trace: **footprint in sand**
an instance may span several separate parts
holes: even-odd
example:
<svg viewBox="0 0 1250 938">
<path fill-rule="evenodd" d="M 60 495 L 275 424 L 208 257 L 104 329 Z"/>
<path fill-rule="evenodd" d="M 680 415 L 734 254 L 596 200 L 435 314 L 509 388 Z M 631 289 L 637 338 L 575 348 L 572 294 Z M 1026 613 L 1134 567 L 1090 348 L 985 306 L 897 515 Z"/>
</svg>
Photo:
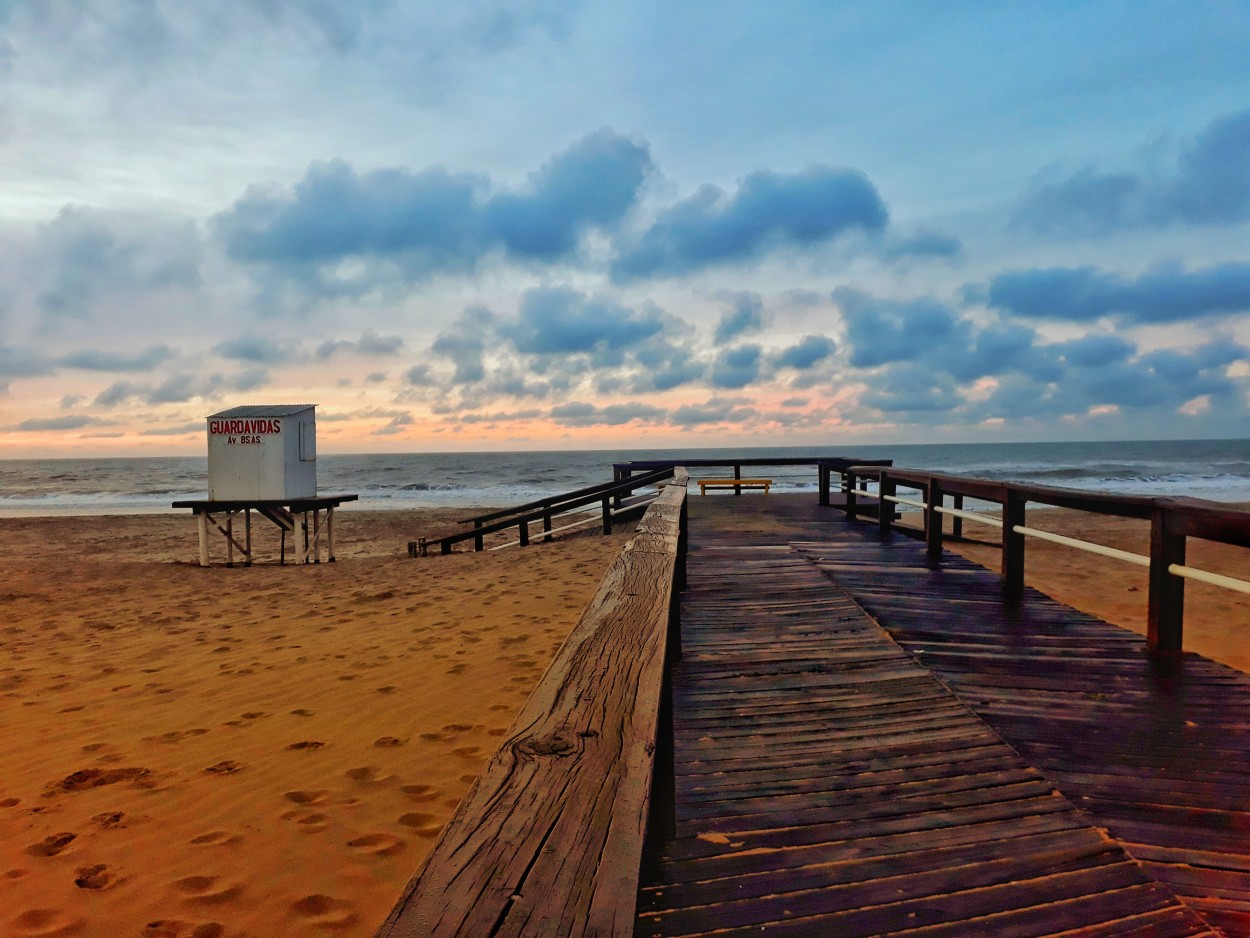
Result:
<svg viewBox="0 0 1250 938">
<path fill-rule="evenodd" d="M 295 709 L 289 712 L 293 715 L 303 716 L 306 717 L 314 715 L 314 711 L 302 708 L 298 708 L 300 709 Z"/>
<path fill-rule="evenodd" d="M 291 802 L 302 805 L 318 805 L 323 804 L 329 801 L 330 790 L 296 790 L 285 792 L 284 797 Z"/>
<path fill-rule="evenodd" d="M 21 803 L 19 798 L 5 798 L 0 800 L 0 808 L 6 808 L 15 806 Z"/>
<path fill-rule="evenodd" d="M 412 829 L 418 837 L 427 838 L 432 838 L 436 836 L 443 826 L 436 816 L 431 814 L 414 812 L 400 815 L 398 822 Z"/>
<path fill-rule="evenodd" d="M 357 915 L 351 903 L 322 894 L 311 894 L 293 903 L 291 907 L 292 913 L 304 922 L 325 928 L 345 928 L 357 922 Z"/>
<path fill-rule="evenodd" d="M 218 830 L 208 832 L 192 838 L 189 842 L 194 845 L 213 846 L 225 846 L 237 843 L 242 840 L 241 835 L 235 834 L 225 831 Z"/>
<path fill-rule="evenodd" d="M 157 742 L 171 744 L 179 742 L 187 738 L 203 735 L 209 732 L 206 728 L 194 728 L 183 731 L 170 731 L 159 735 L 144 737 L 143 740 L 149 742 Z"/>
<path fill-rule="evenodd" d="M 202 923 L 197 925 L 179 920 L 159 920 L 147 924 L 140 934 L 141 938 L 222 938 L 226 930 L 222 924 L 215 922 Z"/>
<path fill-rule="evenodd" d="M 376 688 L 377 693 L 387 694 L 392 693 L 398 688 L 393 685 L 389 685 L 385 686 Z"/>
<path fill-rule="evenodd" d="M 451 750 L 452 754 L 465 759 L 474 760 L 478 760 L 482 758 L 481 748 L 478 746 L 467 746 L 458 748 Z"/>
<path fill-rule="evenodd" d="M 283 820 L 292 821 L 298 825 L 300 830 L 305 833 L 316 833 L 324 830 L 328 827 L 330 818 L 325 814 L 300 810 L 292 810 L 281 815 Z"/>
<path fill-rule="evenodd" d="M 234 774 L 244 769 L 245 765 L 233 760 L 224 760 L 213 765 L 206 767 L 204 771 L 212 774 L 223 775 Z"/>
<path fill-rule="evenodd" d="M 47 794 L 51 795 L 62 792 L 74 792 L 87 790 L 122 782 L 129 781 L 136 787 L 152 787 L 151 772 L 148 768 L 131 767 L 105 770 L 93 768 L 79 770 L 47 786 Z"/>
<path fill-rule="evenodd" d="M 352 848 L 363 854 L 378 856 L 392 856 L 402 851 L 406 845 L 404 841 L 388 833 L 379 832 L 367 834 L 347 841 L 347 846 Z"/>
<path fill-rule="evenodd" d="M 403 740 L 392 736 L 383 736 L 374 741 L 373 746 L 377 748 L 391 748 L 403 745 Z"/>
<path fill-rule="evenodd" d="M 61 854 L 77 836 L 74 832 L 62 832 L 47 837 L 43 840 L 26 848 L 26 853 L 33 856 L 51 857 Z"/>
<path fill-rule="evenodd" d="M 90 890 L 101 890 L 107 888 L 115 882 L 115 877 L 108 870 L 107 865 L 103 864 L 93 865 L 76 868 L 74 883 L 78 888 Z"/>
<path fill-rule="evenodd" d="M 12 920 L 14 936 L 39 936 L 39 938 L 55 938 L 79 933 L 84 923 L 81 919 L 75 918 L 59 909 L 41 909 L 37 908 L 25 911 Z"/>
<path fill-rule="evenodd" d="M 126 829 L 132 819 L 127 817 L 123 812 L 116 811 L 114 812 L 106 812 L 95 815 L 90 819 L 99 827 L 107 830 L 116 829 Z"/>
<path fill-rule="evenodd" d="M 432 786 L 423 784 L 412 784 L 399 787 L 400 792 L 404 794 L 411 800 L 418 803 L 431 801 L 435 800 L 441 796 L 442 792 Z"/>
<path fill-rule="evenodd" d="M 383 784 L 393 779 L 393 775 L 387 774 L 380 768 L 372 766 L 365 766 L 347 770 L 344 775 L 356 783 L 374 785 Z"/>
<path fill-rule="evenodd" d="M 326 743 L 319 741 L 302 741 L 290 744 L 285 748 L 288 750 L 311 750 L 323 747 Z"/>
<path fill-rule="evenodd" d="M 171 884 L 173 888 L 185 901 L 197 904 L 216 904 L 232 900 L 243 892 L 243 885 L 238 882 L 227 881 L 215 876 L 193 875 L 176 880 Z"/>
</svg>

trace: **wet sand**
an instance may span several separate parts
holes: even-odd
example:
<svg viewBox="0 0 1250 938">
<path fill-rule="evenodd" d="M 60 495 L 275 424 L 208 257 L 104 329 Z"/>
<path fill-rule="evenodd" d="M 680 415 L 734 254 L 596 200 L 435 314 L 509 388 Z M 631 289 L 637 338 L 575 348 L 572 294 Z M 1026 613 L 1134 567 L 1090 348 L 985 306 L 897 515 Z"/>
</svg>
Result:
<svg viewBox="0 0 1250 938">
<path fill-rule="evenodd" d="M 0 753 L 0 934 L 210 938 L 373 934 L 576 620 L 628 535 L 575 537 L 530 550 L 408 559 L 405 544 L 464 512 L 352 512 L 337 514 L 338 563 L 277 567 L 277 528 L 257 523 L 257 566 L 199 569 L 192 515 L 0 519 Z"/>
</svg>

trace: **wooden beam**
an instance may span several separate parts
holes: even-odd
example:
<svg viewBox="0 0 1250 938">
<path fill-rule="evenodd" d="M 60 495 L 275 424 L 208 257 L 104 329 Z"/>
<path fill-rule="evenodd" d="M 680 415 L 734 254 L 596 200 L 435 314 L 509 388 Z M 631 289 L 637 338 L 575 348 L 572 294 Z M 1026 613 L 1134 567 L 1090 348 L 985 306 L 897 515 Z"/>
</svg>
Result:
<svg viewBox="0 0 1250 938">
<path fill-rule="evenodd" d="M 1181 653 L 1183 644 L 1184 579 L 1168 572 L 1170 564 L 1185 564 L 1186 536 L 1170 529 L 1170 512 L 1166 506 L 1156 506 L 1151 525 L 1151 550 L 1150 554 L 1147 643 L 1150 651 L 1155 654 L 1174 655 Z"/>
<path fill-rule="evenodd" d="M 1010 601 L 1017 601 L 1023 596 L 1025 564 L 1025 536 L 1013 530 L 1017 526 L 1024 526 L 1026 522 L 1026 510 L 1027 498 L 1023 493 L 1011 488 L 1007 494 L 1003 512 L 1002 555 L 1002 572 L 1005 596 Z"/>
<path fill-rule="evenodd" d="M 671 486 L 652 503 L 636 534 L 609 569 L 596 594 L 509 731 L 508 737 L 467 795 L 378 933 L 381 938 L 412 936 L 479 938 L 569 935 L 633 936 L 643 840 L 651 817 L 652 782 L 663 697 L 663 680 L 683 489 Z"/>
</svg>

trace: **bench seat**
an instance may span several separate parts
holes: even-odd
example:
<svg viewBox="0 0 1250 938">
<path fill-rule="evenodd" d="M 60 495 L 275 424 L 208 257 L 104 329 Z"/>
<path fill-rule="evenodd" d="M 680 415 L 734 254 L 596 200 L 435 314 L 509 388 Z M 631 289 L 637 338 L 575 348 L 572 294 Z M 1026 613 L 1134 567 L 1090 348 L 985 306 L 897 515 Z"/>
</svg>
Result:
<svg viewBox="0 0 1250 938">
<path fill-rule="evenodd" d="M 772 484 L 772 479 L 712 479 L 698 480 L 701 495 L 705 495 L 707 489 L 728 488 L 762 488 L 767 495 Z"/>
</svg>

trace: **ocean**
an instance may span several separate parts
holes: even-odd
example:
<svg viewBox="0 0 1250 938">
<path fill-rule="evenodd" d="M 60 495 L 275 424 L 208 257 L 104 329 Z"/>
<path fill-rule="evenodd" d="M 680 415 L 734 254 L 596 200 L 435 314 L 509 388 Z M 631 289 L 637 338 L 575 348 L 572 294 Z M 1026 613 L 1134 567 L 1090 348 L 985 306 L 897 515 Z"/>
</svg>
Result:
<svg viewBox="0 0 1250 938">
<path fill-rule="evenodd" d="M 825 448 L 797 447 L 715 449 L 409 454 L 321 455 L 318 460 L 318 488 L 322 494 L 357 493 L 360 508 L 375 509 L 509 505 L 611 480 L 613 463 L 639 459 L 817 456 L 894 460 L 895 466 L 1125 494 L 1184 495 L 1221 501 L 1250 502 L 1250 440 L 884 445 Z M 170 501 L 206 497 L 206 459 L 202 457 L 0 460 L 0 516 L 171 511 Z M 768 468 L 777 491 L 813 491 L 817 484 L 815 467 Z"/>
</svg>

